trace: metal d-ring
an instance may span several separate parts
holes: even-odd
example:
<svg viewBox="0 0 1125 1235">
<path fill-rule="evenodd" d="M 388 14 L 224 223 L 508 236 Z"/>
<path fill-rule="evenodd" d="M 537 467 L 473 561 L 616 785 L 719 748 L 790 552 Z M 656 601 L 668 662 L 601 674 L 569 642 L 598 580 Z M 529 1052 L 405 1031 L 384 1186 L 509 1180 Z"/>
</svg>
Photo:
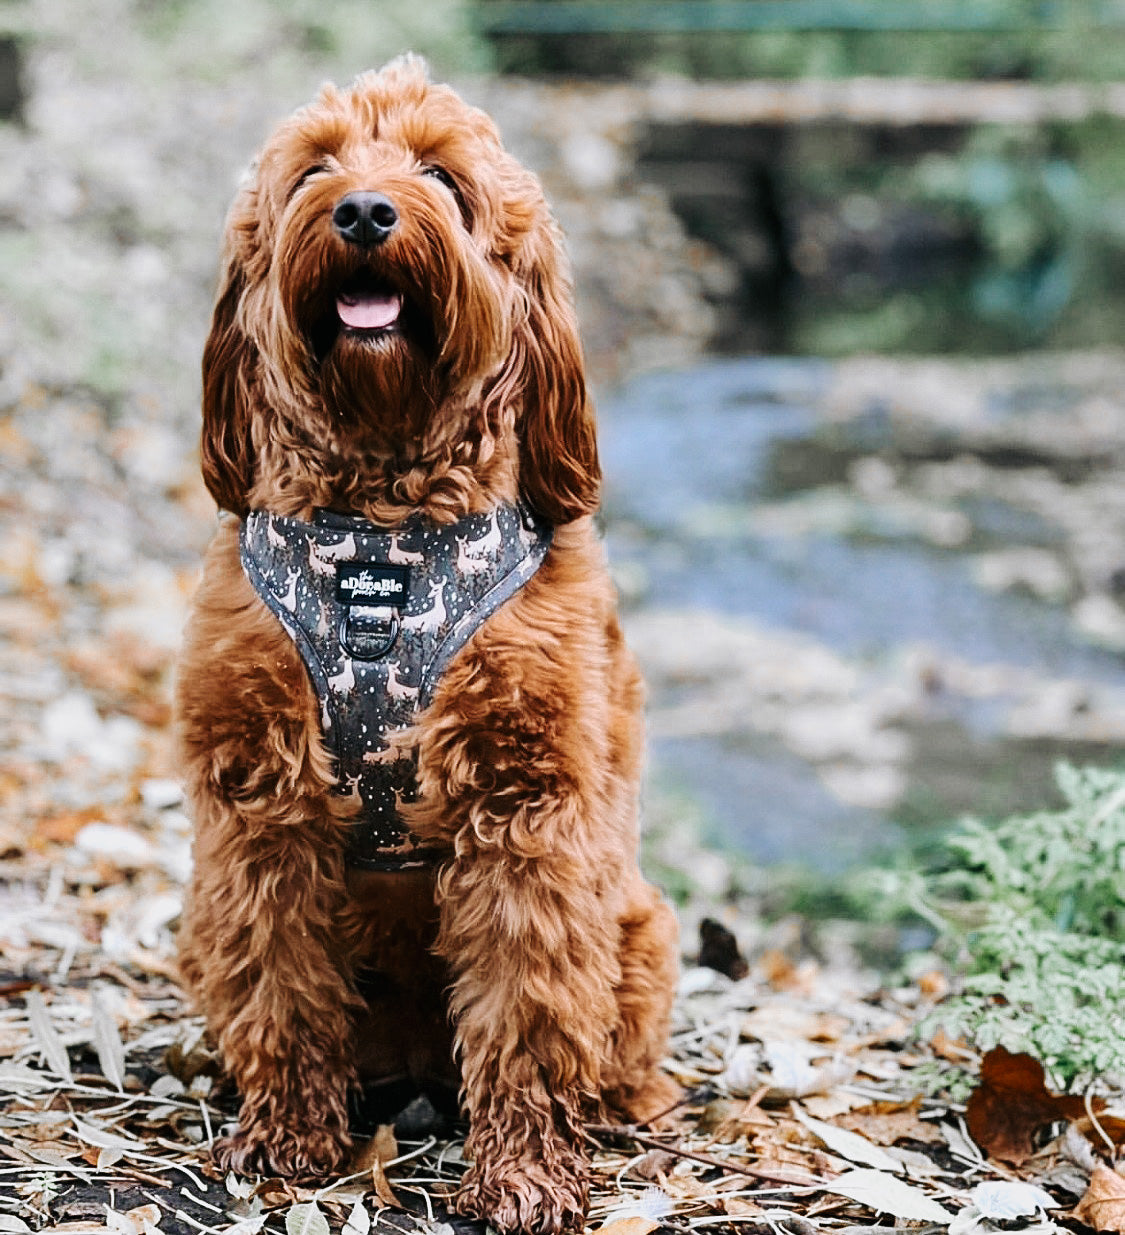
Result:
<svg viewBox="0 0 1125 1235">
<path fill-rule="evenodd" d="M 398 610 L 363 606 L 354 606 L 346 609 L 341 620 L 339 636 L 341 645 L 354 658 L 362 660 L 375 660 L 385 655 L 393 647 L 401 628 L 401 622 Z"/>
</svg>

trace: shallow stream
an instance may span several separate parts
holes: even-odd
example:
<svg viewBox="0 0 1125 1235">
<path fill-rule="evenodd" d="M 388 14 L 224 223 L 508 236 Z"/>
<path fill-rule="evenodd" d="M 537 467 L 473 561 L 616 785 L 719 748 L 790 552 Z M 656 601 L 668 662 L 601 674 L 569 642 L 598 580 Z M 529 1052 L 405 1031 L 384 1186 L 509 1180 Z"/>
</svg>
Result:
<svg viewBox="0 0 1125 1235">
<path fill-rule="evenodd" d="M 707 839 L 765 861 L 799 861 L 830 871 L 899 844 L 910 830 L 934 828 L 963 812 L 995 815 L 1052 802 L 1052 767 L 1060 757 L 1106 762 L 1115 758 L 1116 699 L 1125 697 L 1125 659 L 1115 650 L 1094 645 L 1077 629 L 1065 598 L 987 588 L 979 578 L 984 555 L 1031 549 L 1066 567 L 1065 535 L 1043 512 L 990 495 L 988 470 L 951 499 L 912 488 L 948 468 L 974 462 L 972 446 L 942 438 L 940 449 L 903 459 L 899 429 L 876 403 L 846 417 L 828 416 L 837 370 L 821 362 L 751 359 L 709 363 L 689 371 L 646 376 L 603 400 L 601 437 L 609 556 L 626 601 L 630 633 L 649 678 L 653 793 L 674 796 L 702 818 Z M 1088 724 L 1091 705 L 1115 711 L 1112 723 Z M 1066 696 L 1043 723 L 1028 722 L 1028 714 Z M 1066 707 L 1087 719 L 1068 725 Z M 1034 459 L 1027 474 L 1042 473 L 1043 459 Z"/>
</svg>

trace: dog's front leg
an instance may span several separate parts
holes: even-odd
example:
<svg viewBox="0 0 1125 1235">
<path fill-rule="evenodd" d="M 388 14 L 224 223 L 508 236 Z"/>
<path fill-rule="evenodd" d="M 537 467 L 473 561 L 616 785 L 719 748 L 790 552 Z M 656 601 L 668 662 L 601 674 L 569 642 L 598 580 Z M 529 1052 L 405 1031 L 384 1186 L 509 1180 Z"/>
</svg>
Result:
<svg viewBox="0 0 1125 1235">
<path fill-rule="evenodd" d="M 358 1001 L 349 981 L 344 851 L 349 802 L 333 792 L 331 767 L 320 740 L 316 706 L 292 643 L 263 607 L 246 597 L 236 561 L 224 571 L 215 567 L 215 550 L 189 627 L 177 694 L 179 740 L 196 832 L 193 874 L 181 936 L 181 968 L 242 1097 L 238 1132 L 215 1145 L 220 1164 L 243 1172 L 312 1177 L 340 1167 L 348 1154 L 347 1097 L 354 1073 L 353 1013 Z"/>
<path fill-rule="evenodd" d="M 474 1160 L 456 1201 L 461 1212 L 485 1218 L 501 1232 L 534 1231 L 548 1235 L 583 1226 L 587 1197 L 587 1166 L 580 1124 L 598 1102 L 601 1072 L 614 1013 L 612 990 L 618 974 L 615 930 L 581 855 L 544 853 L 528 857 L 497 847 L 479 845 L 461 853 L 442 877 L 442 928 L 439 944 L 456 975 L 451 1001 L 462 1070 L 464 1100 L 471 1124 L 466 1153 Z"/>
<path fill-rule="evenodd" d="M 183 951 L 184 969 L 204 1010 L 226 1067 L 242 1097 L 238 1131 L 214 1146 L 219 1165 L 246 1173 L 312 1177 L 340 1168 L 348 1154 L 347 1097 L 353 1078 L 352 1009 L 355 999 L 347 979 L 337 933 L 344 909 L 343 873 L 332 831 L 312 814 L 313 802 L 297 802 L 271 793 L 269 819 L 264 811 L 216 798 L 197 802 L 196 872 L 190 897 Z"/>
<path fill-rule="evenodd" d="M 423 835 L 446 841 L 454 854 L 437 879 L 441 926 L 436 947 L 453 974 L 450 1001 L 470 1130 L 466 1149 L 473 1162 L 455 1201 L 460 1212 L 484 1218 L 499 1231 L 553 1234 L 582 1227 L 587 1200 L 587 1165 L 581 1122 L 599 1101 L 603 1069 L 615 1015 L 613 990 L 620 977 L 616 899 L 621 880 L 620 859 L 608 837 L 586 749 L 561 752 L 557 735 L 545 734 L 525 691 L 513 691 L 510 713 L 485 674 L 477 674 L 424 741 L 420 759 L 421 799 L 411 818 Z M 483 695 L 489 718 L 473 717 L 474 701 Z"/>
</svg>

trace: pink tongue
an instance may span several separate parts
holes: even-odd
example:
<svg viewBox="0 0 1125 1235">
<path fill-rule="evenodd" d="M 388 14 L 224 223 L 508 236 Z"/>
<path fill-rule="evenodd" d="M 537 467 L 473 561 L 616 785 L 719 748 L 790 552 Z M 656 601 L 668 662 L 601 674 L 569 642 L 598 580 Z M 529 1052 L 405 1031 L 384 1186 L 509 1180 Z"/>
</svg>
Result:
<svg viewBox="0 0 1125 1235">
<path fill-rule="evenodd" d="M 355 295 L 340 295 L 337 299 L 337 310 L 340 320 L 347 326 L 354 329 L 379 329 L 391 326 L 398 318 L 401 308 L 401 297 L 391 293 L 375 294 L 364 293 Z"/>
</svg>

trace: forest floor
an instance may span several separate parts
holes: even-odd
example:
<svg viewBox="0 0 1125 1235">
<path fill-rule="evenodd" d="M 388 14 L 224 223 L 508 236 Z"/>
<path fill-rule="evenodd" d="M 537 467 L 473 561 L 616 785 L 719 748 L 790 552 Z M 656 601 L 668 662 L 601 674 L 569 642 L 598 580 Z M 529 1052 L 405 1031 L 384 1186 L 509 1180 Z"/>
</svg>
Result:
<svg viewBox="0 0 1125 1235">
<path fill-rule="evenodd" d="M 221 215 L 242 165 L 272 120 L 300 100 L 305 78 L 266 41 L 260 76 L 204 29 L 153 70 L 127 4 L 69 5 L 48 0 L 36 6 L 43 27 L 26 67 L 25 122 L 0 126 L 0 281 L 0 947 L 0 1232 L 272 1232 L 363 1235 L 375 1223 L 440 1231 L 460 1171 L 462 1131 L 419 1107 L 359 1138 L 354 1173 L 315 1190 L 217 1175 L 207 1150 L 237 1109 L 175 975 L 175 932 L 190 864 L 190 824 L 183 811 L 170 744 L 170 685 L 175 646 L 215 514 L 196 473 L 197 366 L 215 274 Z M 766 925 L 739 904 L 693 895 L 685 902 L 685 967 L 668 1067 L 688 1096 L 659 1129 L 590 1126 L 593 1180 L 590 1226 L 624 1235 L 712 1226 L 796 1235 L 864 1229 L 1045 1230 L 1081 1223 L 1125 1230 L 1125 1179 L 1109 1169 L 1124 1126 L 1112 1112 L 1053 1097 L 1027 1060 L 983 1059 L 964 1045 L 917 1030 L 947 986 L 937 970 L 891 984 L 863 963 L 846 927 L 822 926 L 814 942 L 796 918 Z M 633 360 L 695 356 L 703 331 L 700 303 L 681 278 L 699 255 L 676 234 L 662 203 L 642 193 L 625 213 L 604 212 L 620 234 L 614 257 L 632 275 L 666 244 L 676 250 L 620 329 L 637 344 Z M 696 927 L 706 913 L 721 915 L 747 953 L 712 946 L 697 965 Z M 528 96 L 516 88 L 496 97 L 530 156 L 552 144 L 520 128 Z M 899 380 L 885 365 L 845 370 L 863 397 Z M 1118 406 L 1096 403 L 1089 431 L 1117 449 Z M 599 150 L 567 146 L 593 193 Z M 1110 645 L 1122 638 L 1119 612 L 1096 612 Z M 922 384 L 948 396 L 948 371 L 925 371 Z M 724 866 L 723 856 L 691 850 L 678 861 Z M 1102 587 L 1116 561 L 1089 566 Z M 263 6 L 262 37 L 282 40 Z M 1077 506 L 1075 541 L 1091 527 Z M 595 251 L 579 238 L 579 266 Z M 613 308 L 593 305 L 594 325 Z M 1090 713 L 1069 696 L 1058 706 Z"/>
</svg>

